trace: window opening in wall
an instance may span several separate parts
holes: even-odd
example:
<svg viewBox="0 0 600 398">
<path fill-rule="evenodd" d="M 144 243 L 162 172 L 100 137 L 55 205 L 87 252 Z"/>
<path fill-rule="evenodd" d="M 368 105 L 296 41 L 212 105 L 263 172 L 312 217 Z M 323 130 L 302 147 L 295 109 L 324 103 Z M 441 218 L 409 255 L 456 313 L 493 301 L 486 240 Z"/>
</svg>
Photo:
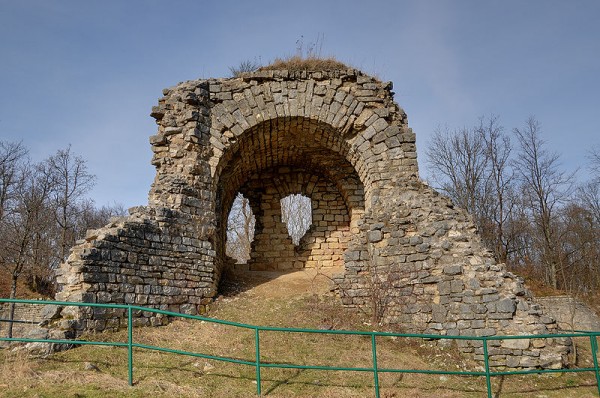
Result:
<svg viewBox="0 0 600 398">
<path fill-rule="evenodd" d="M 238 193 L 234 201 L 228 217 L 227 230 L 226 255 L 236 260 L 237 264 L 245 264 L 250 258 L 251 243 L 254 239 L 255 225 L 255 217 L 249 204 L 249 200 L 240 193 Z"/>
<path fill-rule="evenodd" d="M 311 199 L 300 194 L 293 194 L 281 199 L 282 222 L 283 222 L 287 225 L 288 233 L 291 238 L 295 246 L 299 245 L 300 239 L 306 234 L 312 223 L 312 210 Z"/>
</svg>

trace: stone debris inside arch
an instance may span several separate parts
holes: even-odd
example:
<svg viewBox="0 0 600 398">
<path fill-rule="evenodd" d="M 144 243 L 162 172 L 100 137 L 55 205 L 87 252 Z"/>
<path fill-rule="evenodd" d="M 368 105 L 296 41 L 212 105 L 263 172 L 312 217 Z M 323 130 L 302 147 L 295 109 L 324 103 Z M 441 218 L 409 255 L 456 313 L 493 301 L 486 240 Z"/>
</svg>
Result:
<svg viewBox="0 0 600 398">
<path fill-rule="evenodd" d="M 248 264 L 249 270 L 287 270 L 338 266 L 343 270 L 333 278 L 341 301 L 347 306 L 375 309 L 378 321 L 405 332 L 450 335 L 483 336 L 550 333 L 558 330 L 555 321 L 542 313 L 518 277 L 506 271 L 483 246 L 468 215 L 419 179 L 414 135 L 403 111 L 394 101 L 390 85 L 351 69 L 319 72 L 275 70 L 248 73 L 236 78 L 187 81 L 167 90 L 151 112 L 158 125 L 157 134 L 150 137 L 156 176 L 150 189 L 148 205 L 131 209 L 128 217 L 116 219 L 102 229 L 90 231 L 59 269 L 60 300 L 141 305 L 191 314 L 202 313 L 215 296 L 225 269 L 233 263 L 225 254 L 228 213 L 239 192 L 248 200 L 256 221 Z M 565 365 L 571 342 L 558 339 L 506 340 L 491 344 L 491 366 L 558 368 Z M 297 246 L 292 242 L 281 216 L 281 198 L 297 193 L 310 198 L 313 223 Z M 115 329 L 127 323 L 122 310 L 79 309 L 70 311 L 77 331 Z M 161 325 L 168 320 L 159 316 L 140 312 L 134 319 L 135 325 Z M 484 353 L 480 343 L 464 341 L 458 347 L 480 359 Z"/>
</svg>

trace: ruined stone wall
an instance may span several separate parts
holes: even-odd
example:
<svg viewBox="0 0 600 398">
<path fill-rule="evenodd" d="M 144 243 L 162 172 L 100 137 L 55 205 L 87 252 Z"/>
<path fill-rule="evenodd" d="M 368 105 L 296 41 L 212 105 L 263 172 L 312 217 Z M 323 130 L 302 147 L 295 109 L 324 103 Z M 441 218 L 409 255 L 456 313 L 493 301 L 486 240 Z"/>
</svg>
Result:
<svg viewBox="0 0 600 398">
<path fill-rule="evenodd" d="M 20 322 L 13 322 L 13 337 L 22 337 L 29 331 L 35 327 L 37 323 L 41 322 L 43 319 L 42 315 L 45 304 L 15 304 L 14 315 L 13 319 Z M 7 330 L 8 330 L 9 324 L 8 320 L 10 316 L 10 306 L 8 303 L 0 304 L 0 325 L 0 335 L 4 335 Z"/>
<path fill-rule="evenodd" d="M 366 233 L 356 235 L 356 251 L 346 253 L 346 272 L 336 278 L 343 302 L 350 306 L 366 306 L 374 300 L 380 303 L 380 319 L 382 323 L 396 325 L 398 329 L 407 332 L 457 336 L 479 336 L 543 334 L 557 332 L 557 324 L 533 302 L 530 292 L 524 288 L 522 279 L 506 271 L 505 266 L 494 261 L 492 253 L 483 247 L 470 218 L 463 210 L 455 208 L 449 200 L 421 183 L 390 190 L 388 198 L 381 198 L 381 203 L 394 204 L 385 210 L 376 204 L 373 212 L 366 217 L 360 227 Z M 490 342 L 490 365 L 530 368 L 540 367 L 553 368 L 561 367 L 569 350 L 569 339 L 525 339 Z M 483 349 L 480 342 L 457 341 L 461 350 L 483 359 Z"/>
<path fill-rule="evenodd" d="M 166 209 L 133 208 L 129 217 L 115 219 L 107 226 L 97 230 L 90 230 L 83 241 L 73 248 L 67 261 L 58 270 L 57 282 L 63 287 L 56 298 L 61 301 L 126 304 L 131 304 L 190 314 L 202 313 L 215 294 L 219 276 L 214 269 L 204 266 L 214 261 L 215 252 L 207 242 L 199 240 L 198 228 L 185 223 L 186 218 L 177 212 Z M 117 329 L 126 325 L 127 320 L 124 310 L 116 309 L 68 307 L 69 317 L 82 320 L 74 326 L 78 329 L 101 331 L 107 329 Z M 167 321 L 162 315 L 136 312 L 134 323 L 138 325 L 161 325 Z"/>
<path fill-rule="evenodd" d="M 225 242 L 228 212 L 238 191 L 249 199 L 259 223 L 252 261 L 257 268 L 281 269 L 335 263 L 343 252 L 344 272 L 336 278 L 339 294 L 346 305 L 370 309 L 376 301 L 380 320 L 401 330 L 446 335 L 483 335 L 544 333 L 556 330 L 556 323 L 533 303 L 519 278 L 507 272 L 482 245 L 470 217 L 421 181 L 418 175 L 415 140 L 404 112 L 393 100 L 392 83 L 383 83 L 354 69 L 316 72 L 260 71 L 236 78 L 188 81 L 166 90 L 151 114 L 157 119 L 158 133 L 150 138 L 157 175 L 150 191 L 148 207 L 138 209 L 129 217 L 92 233 L 74 249 L 67 263 L 60 268 L 61 298 L 96 302 L 130 302 L 196 313 L 215 294 L 225 261 Z M 565 341 L 508 341 L 494 345 L 493 366 L 560 367 L 569 348 Z M 315 206 L 315 224 L 298 251 L 283 239 L 286 232 L 280 220 L 278 201 L 284 193 L 301 193 L 311 197 Z M 98 312 L 77 314 L 86 324 L 96 329 L 119 325 L 121 314 Z M 462 350 L 481 355 L 481 346 L 464 343 Z M 162 323 L 161 319 L 146 318 L 139 313 L 139 323 Z M 307 183 L 315 176 L 320 182 L 309 192 Z M 322 241 L 328 234 L 338 240 Z"/>
</svg>

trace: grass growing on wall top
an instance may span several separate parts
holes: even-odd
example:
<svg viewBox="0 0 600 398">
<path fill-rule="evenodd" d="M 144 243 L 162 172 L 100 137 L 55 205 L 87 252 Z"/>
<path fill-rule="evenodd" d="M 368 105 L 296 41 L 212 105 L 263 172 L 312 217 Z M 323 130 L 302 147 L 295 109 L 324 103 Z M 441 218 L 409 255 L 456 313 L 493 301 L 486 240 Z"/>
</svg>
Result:
<svg viewBox="0 0 600 398">
<path fill-rule="evenodd" d="M 306 57 L 295 55 L 284 58 L 277 58 L 269 65 L 260 68 L 257 70 L 278 70 L 301 71 L 324 71 L 339 70 L 354 69 L 333 57 L 325 57 L 323 58 L 314 56 Z"/>
</svg>

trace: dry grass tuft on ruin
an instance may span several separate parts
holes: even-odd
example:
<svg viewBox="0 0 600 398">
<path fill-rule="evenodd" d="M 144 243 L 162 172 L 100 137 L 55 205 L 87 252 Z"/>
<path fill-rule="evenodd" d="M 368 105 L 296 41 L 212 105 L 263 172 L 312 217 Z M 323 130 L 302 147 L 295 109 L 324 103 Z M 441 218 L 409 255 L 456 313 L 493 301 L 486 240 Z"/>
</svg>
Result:
<svg viewBox="0 0 600 398">
<path fill-rule="evenodd" d="M 269 65 L 259 68 L 258 71 L 271 70 L 307 71 L 328 71 L 354 69 L 331 56 L 324 58 L 314 56 L 306 57 L 296 55 L 285 58 L 277 58 Z"/>
</svg>

